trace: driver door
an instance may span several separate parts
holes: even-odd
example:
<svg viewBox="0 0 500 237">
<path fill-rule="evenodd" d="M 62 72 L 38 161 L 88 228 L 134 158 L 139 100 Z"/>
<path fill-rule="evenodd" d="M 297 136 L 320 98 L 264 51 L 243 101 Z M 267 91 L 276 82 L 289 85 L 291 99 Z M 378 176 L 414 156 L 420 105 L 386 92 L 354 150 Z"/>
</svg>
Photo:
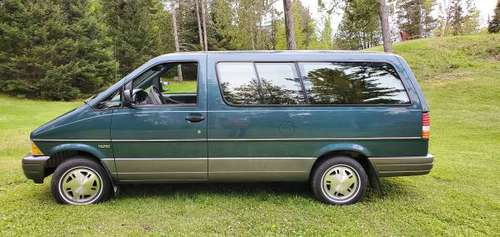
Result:
<svg viewBox="0 0 500 237">
<path fill-rule="evenodd" d="M 139 90 L 147 93 L 147 98 L 141 99 L 130 106 L 118 108 L 113 111 L 111 130 L 112 144 L 118 179 L 123 182 L 144 181 L 203 181 L 207 179 L 207 123 L 206 101 L 201 99 L 206 97 L 205 82 L 202 76 L 200 62 L 184 62 L 180 63 L 169 63 L 158 65 L 146 71 L 125 87 L 135 91 Z"/>
</svg>

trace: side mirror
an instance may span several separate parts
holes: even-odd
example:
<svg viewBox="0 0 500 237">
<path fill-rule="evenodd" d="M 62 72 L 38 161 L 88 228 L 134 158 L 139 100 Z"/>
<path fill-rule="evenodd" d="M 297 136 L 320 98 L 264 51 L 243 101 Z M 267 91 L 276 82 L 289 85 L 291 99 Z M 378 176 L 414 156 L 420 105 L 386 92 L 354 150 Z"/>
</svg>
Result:
<svg viewBox="0 0 500 237">
<path fill-rule="evenodd" d="M 132 90 L 124 90 L 123 93 L 123 105 L 126 106 L 131 106 L 135 104 L 139 104 L 143 102 L 147 99 L 148 95 L 148 93 L 141 89 L 134 89 Z"/>
</svg>

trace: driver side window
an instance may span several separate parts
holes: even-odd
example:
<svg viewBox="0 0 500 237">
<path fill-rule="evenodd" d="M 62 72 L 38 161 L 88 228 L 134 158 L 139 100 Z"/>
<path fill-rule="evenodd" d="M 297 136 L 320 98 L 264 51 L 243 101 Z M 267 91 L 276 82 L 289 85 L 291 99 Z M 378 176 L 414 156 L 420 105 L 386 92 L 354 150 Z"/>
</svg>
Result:
<svg viewBox="0 0 500 237">
<path fill-rule="evenodd" d="M 157 65 L 143 73 L 132 81 L 132 83 L 126 88 L 132 91 L 136 105 L 195 105 L 197 102 L 197 84 L 198 75 L 196 62 L 181 62 L 179 63 L 170 63 Z"/>
</svg>

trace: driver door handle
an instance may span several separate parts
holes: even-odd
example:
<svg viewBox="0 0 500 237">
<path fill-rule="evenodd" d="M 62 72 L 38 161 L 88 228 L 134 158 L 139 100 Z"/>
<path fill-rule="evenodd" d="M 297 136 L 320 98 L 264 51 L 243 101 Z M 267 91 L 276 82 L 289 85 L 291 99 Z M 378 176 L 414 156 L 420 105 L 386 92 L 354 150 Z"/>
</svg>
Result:
<svg viewBox="0 0 500 237">
<path fill-rule="evenodd" d="M 187 119 L 185 120 L 191 122 L 195 123 L 203 121 L 205 119 L 203 115 L 200 113 L 191 113 L 187 115 L 185 119 Z"/>
</svg>

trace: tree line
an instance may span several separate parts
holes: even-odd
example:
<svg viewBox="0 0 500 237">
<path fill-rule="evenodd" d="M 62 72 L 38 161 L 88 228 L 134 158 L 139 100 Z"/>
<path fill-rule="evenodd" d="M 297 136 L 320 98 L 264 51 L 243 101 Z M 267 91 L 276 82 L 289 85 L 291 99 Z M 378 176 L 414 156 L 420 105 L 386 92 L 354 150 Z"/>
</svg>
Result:
<svg viewBox="0 0 500 237">
<path fill-rule="evenodd" d="M 58 100 L 70 100 L 91 95 L 119 79 L 152 57 L 176 51 L 219 50 L 249 50 L 314 49 L 365 49 L 383 43 L 390 50 L 390 42 L 397 38 L 410 39 L 438 36 L 469 34 L 479 31 L 479 12 L 471 0 L 320 0 L 318 11 L 313 12 L 299 0 L 1 0 L 0 5 L 0 92 L 20 96 Z M 489 32 L 499 32 L 499 5 L 490 23 Z M 343 13 L 340 24 L 334 33 L 332 26 L 332 15 Z"/>
</svg>

